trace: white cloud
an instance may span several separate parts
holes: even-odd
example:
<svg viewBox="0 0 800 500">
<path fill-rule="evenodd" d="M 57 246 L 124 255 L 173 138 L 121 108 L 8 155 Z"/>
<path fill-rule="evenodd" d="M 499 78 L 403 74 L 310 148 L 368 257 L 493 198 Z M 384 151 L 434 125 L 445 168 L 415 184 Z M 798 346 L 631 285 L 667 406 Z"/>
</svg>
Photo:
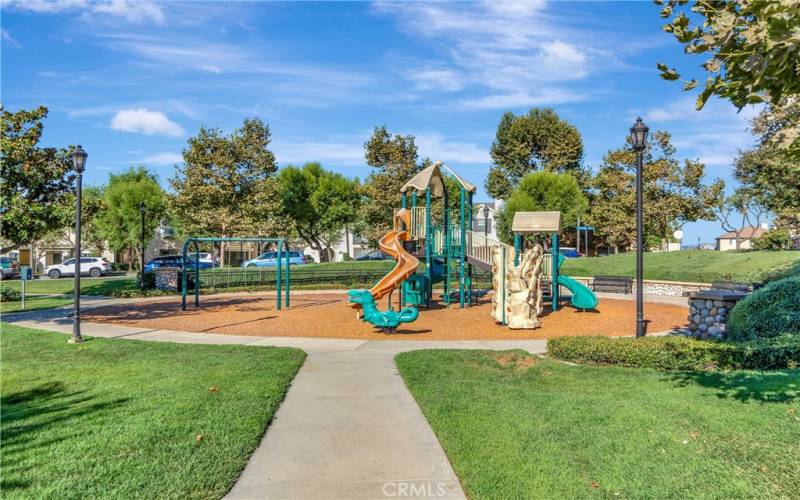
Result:
<svg viewBox="0 0 800 500">
<path fill-rule="evenodd" d="M 358 136 L 347 136 L 335 141 L 311 141 L 275 140 L 272 144 L 272 149 L 278 162 L 283 165 L 288 164 L 300 165 L 308 162 L 319 161 L 327 168 L 335 166 L 344 166 L 365 165 L 363 145 L 364 137 Z"/>
<path fill-rule="evenodd" d="M 163 113 L 159 111 L 152 111 L 145 108 L 134 108 L 130 109 L 119 110 L 111 120 L 110 125 L 112 129 L 126 132 L 139 133 L 150 135 L 156 134 L 177 137 L 184 135 L 185 131 L 181 126 L 171 120 Z"/>
<path fill-rule="evenodd" d="M 166 18 L 162 5 L 148 0 L 109 0 L 101 1 L 79 0 L 4 0 L 3 6 L 16 10 L 50 14 L 71 11 L 81 11 L 84 15 L 91 16 L 96 15 L 116 17 L 120 17 L 132 23 L 141 23 L 149 21 L 164 25 Z"/>
<path fill-rule="evenodd" d="M 418 147 L 419 153 L 421 157 L 427 157 L 433 160 L 441 160 L 446 163 L 450 162 L 454 163 L 469 164 L 486 164 L 490 162 L 488 150 L 474 143 L 466 142 L 455 140 L 451 140 L 440 134 L 436 133 L 421 133 L 415 135 L 415 142 Z"/>
<path fill-rule="evenodd" d="M 409 78 L 416 82 L 416 88 L 420 90 L 426 90 L 443 91 L 452 92 L 462 89 L 462 79 L 455 71 L 448 69 L 438 69 L 430 68 L 426 69 L 412 70 L 409 74 Z"/>
<path fill-rule="evenodd" d="M 133 1 L 125 0 L 112 0 L 107 2 L 97 3 L 91 9 L 92 13 L 123 17 L 128 21 L 134 23 L 141 23 L 147 21 L 152 21 L 158 24 L 164 24 L 166 19 L 162 6 L 153 2 L 137 0 Z"/>
<path fill-rule="evenodd" d="M 172 152 L 161 152 L 146 156 L 136 161 L 136 163 L 140 163 L 145 165 L 162 166 L 173 165 L 183 163 L 183 158 L 181 154 Z"/>
<path fill-rule="evenodd" d="M 432 56 L 414 61 L 423 70 L 407 72 L 405 76 L 416 83 L 417 90 L 467 90 L 486 97 L 466 97 L 455 101 L 455 106 L 467 109 L 480 109 L 535 105 L 552 105 L 584 99 L 584 94 L 595 93 L 590 87 L 579 93 L 566 87 L 563 83 L 579 81 L 622 64 L 615 54 L 619 53 L 619 35 L 597 23 L 581 23 L 555 9 L 548 9 L 545 0 L 510 2 L 488 0 L 483 2 L 430 3 L 412 2 L 376 2 L 373 7 L 376 13 L 396 17 L 400 29 L 430 42 Z M 425 83 L 425 71 L 432 71 L 431 82 L 447 79 L 450 89 Z M 450 76 L 458 77 L 450 83 Z"/>
<path fill-rule="evenodd" d="M 7 44 L 11 46 L 16 48 L 20 48 L 21 44 L 16 41 L 12 36 L 6 29 L 1 29 L 2 35 L 2 40 Z"/>
<path fill-rule="evenodd" d="M 581 101 L 587 98 L 585 94 L 558 88 L 551 88 L 549 89 L 543 89 L 535 93 L 521 92 L 517 92 L 505 94 L 495 94 L 479 97 L 470 97 L 459 100 L 459 105 L 464 108 L 480 110 L 485 109 L 504 109 L 533 106 L 560 104 Z"/>
</svg>

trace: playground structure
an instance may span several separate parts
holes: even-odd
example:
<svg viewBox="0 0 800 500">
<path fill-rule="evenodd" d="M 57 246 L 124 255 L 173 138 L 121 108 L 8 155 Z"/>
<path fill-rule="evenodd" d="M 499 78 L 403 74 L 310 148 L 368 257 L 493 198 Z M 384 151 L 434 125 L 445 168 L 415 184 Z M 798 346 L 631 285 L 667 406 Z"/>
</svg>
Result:
<svg viewBox="0 0 800 500">
<path fill-rule="evenodd" d="M 200 275 L 199 262 L 200 244 L 205 243 L 244 243 L 249 242 L 261 244 L 275 245 L 277 253 L 276 274 L 276 310 L 282 310 L 282 296 L 285 297 L 285 304 L 288 309 L 290 305 L 290 296 L 291 278 L 289 244 L 284 238 L 267 238 L 253 237 L 249 238 L 227 237 L 190 237 L 185 240 L 182 249 L 181 284 L 181 310 L 187 310 L 188 276 L 186 264 L 190 245 L 194 248 L 193 268 L 194 284 L 194 307 L 200 307 Z"/>
<path fill-rule="evenodd" d="M 407 309 L 416 306 L 430 308 L 434 284 L 442 283 L 444 304 L 448 306 L 455 302 L 453 292 L 457 290 L 459 308 L 473 304 L 472 272 L 474 266 L 492 270 L 496 305 L 493 315 L 498 322 L 513 328 L 535 328 L 539 325 L 538 316 L 542 313 L 542 299 L 549 298 L 553 312 L 559 308 L 559 286 L 563 286 L 572 292 L 572 305 L 583 310 L 596 308 L 597 297 L 581 283 L 558 273 L 564 257 L 559 254 L 558 237 L 561 230 L 560 212 L 520 212 L 514 215 L 514 247 L 472 229 L 474 187 L 441 162 L 437 161 L 414 176 L 401 189 L 401 208 L 395 211 L 392 229 L 379 241 L 382 250 L 398 260 L 395 268 L 370 290 L 354 294 L 362 299 L 367 291 L 376 300 L 389 295 L 389 313 L 392 311 L 391 293 L 396 289 L 400 289 L 399 306 L 411 317 Z M 525 236 L 537 233 L 549 233 L 552 249 L 548 255 L 540 246 L 523 254 L 523 267 L 520 262 Z M 458 217 L 453 217 L 445 172 L 450 174 L 457 183 L 459 192 Z M 431 201 L 435 196 L 442 199 L 441 213 L 436 221 Z M 362 303 L 351 300 L 352 306 L 359 308 Z M 418 272 L 421 259 L 424 263 L 424 271 Z M 547 296 L 541 288 L 549 288 Z M 373 322 L 365 315 L 362 320 Z M 419 200 L 424 195 L 424 206 Z M 513 267 L 510 258 L 513 254 Z"/>
</svg>

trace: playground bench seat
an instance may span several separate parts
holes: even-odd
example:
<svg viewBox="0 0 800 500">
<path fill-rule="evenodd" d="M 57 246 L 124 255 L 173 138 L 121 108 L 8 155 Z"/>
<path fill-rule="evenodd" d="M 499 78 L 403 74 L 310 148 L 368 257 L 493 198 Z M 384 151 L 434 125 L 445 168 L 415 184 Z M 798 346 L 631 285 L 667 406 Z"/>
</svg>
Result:
<svg viewBox="0 0 800 500">
<path fill-rule="evenodd" d="M 607 292 L 628 294 L 632 293 L 632 287 L 633 279 L 629 277 L 613 276 L 595 276 L 592 281 L 592 290 L 596 292 Z"/>
</svg>

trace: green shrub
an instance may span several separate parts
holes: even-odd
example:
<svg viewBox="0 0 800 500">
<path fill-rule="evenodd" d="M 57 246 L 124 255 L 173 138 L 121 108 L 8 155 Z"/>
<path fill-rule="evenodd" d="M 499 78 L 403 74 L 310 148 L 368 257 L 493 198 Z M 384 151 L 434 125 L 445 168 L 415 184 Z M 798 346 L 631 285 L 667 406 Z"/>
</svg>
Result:
<svg viewBox="0 0 800 500">
<path fill-rule="evenodd" d="M 774 229 L 766 232 L 761 236 L 753 240 L 753 249 L 758 250 L 779 250 L 789 248 L 791 244 L 791 238 L 788 231 L 783 229 Z"/>
<path fill-rule="evenodd" d="M 20 292 L 15 289 L 8 287 L 0 287 L 0 302 L 10 302 L 17 301 L 21 300 Z"/>
<path fill-rule="evenodd" d="M 630 338 L 615 339 L 604 337 L 560 337 L 547 340 L 547 354 L 553 358 L 581 364 L 612 365 L 640 368 L 653 368 L 659 370 L 682 370 L 697 371 L 708 370 L 753 369 L 761 370 L 795 368 L 800 365 L 800 338 L 786 335 L 780 337 L 743 342 L 728 342 L 706 341 L 683 337 L 648 337 L 640 339 Z"/>
<path fill-rule="evenodd" d="M 727 335 L 730 340 L 750 340 L 761 338 L 774 337 L 785 334 L 800 336 L 800 276 L 787 278 L 773 282 L 764 287 L 757 290 L 744 299 L 738 302 L 731 312 L 727 325 Z"/>
</svg>

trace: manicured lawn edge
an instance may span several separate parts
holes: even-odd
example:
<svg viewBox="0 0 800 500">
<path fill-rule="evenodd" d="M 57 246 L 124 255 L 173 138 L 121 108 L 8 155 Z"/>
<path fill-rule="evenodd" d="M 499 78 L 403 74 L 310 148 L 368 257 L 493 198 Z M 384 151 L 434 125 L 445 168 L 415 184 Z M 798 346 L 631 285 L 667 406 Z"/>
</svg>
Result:
<svg viewBox="0 0 800 500">
<path fill-rule="evenodd" d="M 397 368 L 441 443 L 469 498 L 772 498 L 791 497 L 800 487 L 800 371 L 663 372 L 647 369 L 571 365 L 546 358 L 537 358 L 521 351 L 431 350 L 405 352 L 396 357 Z"/>
<path fill-rule="evenodd" d="M 93 338 L 80 345 L 69 345 L 64 334 L 22 328 L 2 323 L 2 385 L 3 421 L 2 487 L 4 498 L 72 497 L 221 498 L 231 488 L 259 443 L 305 357 L 303 350 L 254 346 L 200 345 Z"/>
</svg>

